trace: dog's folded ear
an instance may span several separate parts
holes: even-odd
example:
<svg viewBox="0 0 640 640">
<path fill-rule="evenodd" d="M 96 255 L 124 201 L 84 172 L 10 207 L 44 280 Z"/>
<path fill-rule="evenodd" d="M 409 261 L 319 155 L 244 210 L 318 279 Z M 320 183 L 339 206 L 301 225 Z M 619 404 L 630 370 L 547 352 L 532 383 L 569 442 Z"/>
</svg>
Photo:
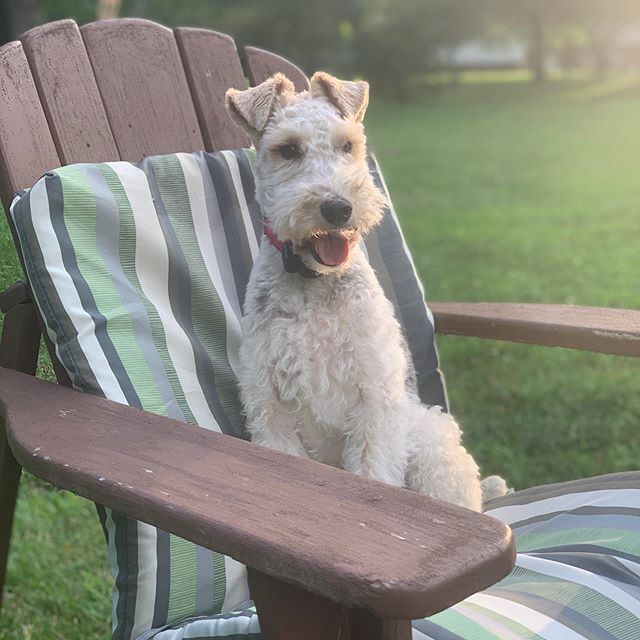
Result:
<svg viewBox="0 0 640 640">
<path fill-rule="evenodd" d="M 338 110 L 344 119 L 353 119 L 358 122 L 362 122 L 369 102 L 369 86 L 367 82 L 361 81 L 347 81 L 338 79 L 325 72 L 316 72 L 310 80 L 310 89 L 313 96 L 325 96 Z"/>
<path fill-rule="evenodd" d="M 244 90 L 230 89 L 226 92 L 225 101 L 226 108 L 234 121 L 247 131 L 251 139 L 256 142 L 262 134 L 275 110 L 280 96 L 287 93 L 294 93 L 295 89 L 293 84 L 287 77 L 280 73 L 276 73 L 275 75 L 255 87 Z"/>
</svg>

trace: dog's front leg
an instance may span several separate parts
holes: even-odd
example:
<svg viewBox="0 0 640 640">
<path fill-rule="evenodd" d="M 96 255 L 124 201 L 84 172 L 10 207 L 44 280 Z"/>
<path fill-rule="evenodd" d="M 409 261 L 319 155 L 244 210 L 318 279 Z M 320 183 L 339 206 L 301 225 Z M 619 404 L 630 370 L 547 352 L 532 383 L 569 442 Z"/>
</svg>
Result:
<svg viewBox="0 0 640 640">
<path fill-rule="evenodd" d="M 261 394 L 251 394 L 250 399 L 245 400 L 247 415 L 247 428 L 251 436 L 252 442 L 281 452 L 300 457 L 309 457 L 300 439 L 298 432 L 297 416 L 278 399 L 274 391 L 270 392 L 265 392 Z"/>
<path fill-rule="evenodd" d="M 381 398 L 381 394 L 373 391 L 362 391 L 362 400 L 356 412 L 347 419 L 347 437 L 343 457 L 343 464 L 345 469 L 362 476 L 396 486 L 405 486 L 405 471 L 407 458 L 406 433 L 395 417 L 396 411 Z"/>
</svg>

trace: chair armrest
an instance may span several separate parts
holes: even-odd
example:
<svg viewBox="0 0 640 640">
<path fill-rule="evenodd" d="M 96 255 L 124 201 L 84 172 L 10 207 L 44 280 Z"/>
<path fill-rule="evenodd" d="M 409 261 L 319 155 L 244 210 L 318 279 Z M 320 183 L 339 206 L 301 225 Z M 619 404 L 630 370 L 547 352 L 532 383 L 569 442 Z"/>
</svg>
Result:
<svg viewBox="0 0 640 640">
<path fill-rule="evenodd" d="M 230 556 L 262 572 L 352 608 L 364 608 L 382 617 L 410 619 L 432 614 L 496 582 L 510 571 L 515 558 L 510 528 L 495 519 L 411 492 L 381 484 L 319 463 L 285 455 L 257 445 L 41 381 L 7 369 L 0 369 L 0 412 L 4 417 L 9 443 L 19 463 L 39 477 L 113 509 Z"/>
<path fill-rule="evenodd" d="M 640 357 L 640 311 L 565 305 L 492 303 L 430 303 L 430 308 L 434 316 L 436 333 L 449 334 L 560 347 L 565 347 L 611 354 Z"/>
</svg>

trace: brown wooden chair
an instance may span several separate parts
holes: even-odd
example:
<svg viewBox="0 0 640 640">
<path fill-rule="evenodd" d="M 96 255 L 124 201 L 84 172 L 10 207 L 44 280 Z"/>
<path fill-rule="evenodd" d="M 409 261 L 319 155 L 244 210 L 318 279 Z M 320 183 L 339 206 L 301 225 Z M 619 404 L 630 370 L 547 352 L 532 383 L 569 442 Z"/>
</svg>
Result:
<svg viewBox="0 0 640 640">
<path fill-rule="evenodd" d="M 42 326 L 26 284 L 17 284 L 2 295 L 0 306 L 5 316 L 0 355 L 0 401 L 4 427 L 0 437 L 0 589 L 3 582 L 21 465 L 41 478 L 106 506 L 236 558 L 249 566 L 251 587 L 265 639 L 409 639 L 410 619 L 433 614 L 504 577 L 513 565 L 514 549 L 508 528 L 496 520 L 404 491 L 371 482 L 322 465 L 278 454 L 232 438 L 182 425 L 178 435 L 173 421 L 70 390 L 66 372 L 53 360 L 60 386 L 30 378 L 35 371 Z M 135 161 L 152 154 L 242 147 L 249 141 L 228 119 L 222 104 L 225 89 L 245 86 L 245 75 L 231 37 L 203 29 L 180 28 L 173 30 L 140 19 L 91 23 L 81 28 L 67 20 L 39 27 L 0 49 L 0 195 L 6 211 L 16 190 L 31 186 L 46 170 L 67 164 L 121 159 Z M 640 314 L 636 312 L 552 306 L 478 304 L 433 304 L 437 332 L 640 356 Z M 246 74 L 253 85 L 281 70 L 302 90 L 308 82 L 301 70 L 277 55 L 247 46 Z M 154 492 L 145 487 L 143 463 L 130 463 L 149 438 L 162 441 L 164 454 L 157 454 Z M 176 455 L 198 460 L 188 452 L 207 447 L 219 464 L 192 464 L 188 474 L 177 471 L 171 459 Z M 361 549 L 377 549 L 367 566 L 346 566 L 335 559 L 335 546 L 355 558 Z M 253 517 L 240 517 L 224 507 L 228 501 L 253 499 L 261 505 Z M 326 528 L 310 528 L 296 504 L 323 511 Z M 189 497 L 214 485 L 218 490 L 208 505 L 197 504 Z M 408 545 L 395 531 L 421 531 L 425 545 Z M 247 480 L 239 489 L 218 468 L 230 465 Z M 92 446 L 84 449 L 82 436 L 88 422 L 101 427 L 92 431 Z M 46 445 L 48 457 L 31 456 L 34 449 Z M 118 469 L 118 483 L 104 471 Z M 363 521 L 376 521 L 377 527 L 359 527 Z M 287 615 L 292 606 L 300 615 Z"/>
</svg>

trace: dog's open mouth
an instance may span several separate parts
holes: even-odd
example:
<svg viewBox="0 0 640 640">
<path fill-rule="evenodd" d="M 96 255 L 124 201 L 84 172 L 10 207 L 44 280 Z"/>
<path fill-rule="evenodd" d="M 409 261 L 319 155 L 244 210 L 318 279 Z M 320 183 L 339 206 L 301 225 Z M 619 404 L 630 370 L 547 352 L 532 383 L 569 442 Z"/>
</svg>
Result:
<svg viewBox="0 0 640 640">
<path fill-rule="evenodd" d="M 334 267 L 344 264 L 348 259 L 350 255 L 351 249 L 357 240 L 357 233 L 353 230 L 338 230 L 336 231 L 316 233 L 310 240 L 311 252 L 316 260 L 325 266 Z"/>
</svg>

